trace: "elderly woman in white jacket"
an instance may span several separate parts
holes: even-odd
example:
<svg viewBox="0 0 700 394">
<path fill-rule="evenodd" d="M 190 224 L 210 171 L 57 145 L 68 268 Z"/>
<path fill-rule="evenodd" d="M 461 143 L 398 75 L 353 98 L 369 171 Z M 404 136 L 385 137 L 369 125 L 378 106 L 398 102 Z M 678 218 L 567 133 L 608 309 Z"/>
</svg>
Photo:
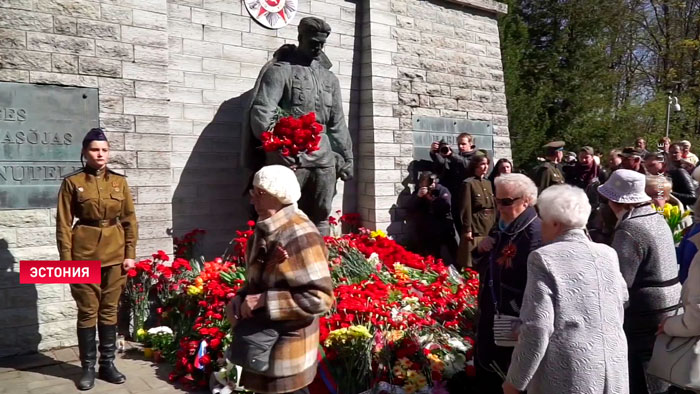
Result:
<svg viewBox="0 0 700 394">
<path fill-rule="evenodd" d="M 582 393 L 613 394 L 629 394 L 626 337 L 623 329 L 624 305 L 628 297 L 627 286 L 620 272 L 616 252 L 607 245 L 591 242 L 584 229 L 591 210 L 586 194 L 581 189 L 566 185 L 557 185 L 546 189 L 539 197 L 537 204 L 542 222 L 542 238 L 545 245 L 529 254 L 528 269 L 518 340 L 503 388 L 505 394 L 512 394 L 527 390 L 528 394 Z"/>
</svg>

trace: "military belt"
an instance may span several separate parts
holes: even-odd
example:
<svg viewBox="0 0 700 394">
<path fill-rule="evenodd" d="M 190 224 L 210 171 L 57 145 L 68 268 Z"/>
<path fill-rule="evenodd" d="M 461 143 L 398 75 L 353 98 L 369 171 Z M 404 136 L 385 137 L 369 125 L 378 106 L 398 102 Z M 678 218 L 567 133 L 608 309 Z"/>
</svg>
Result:
<svg viewBox="0 0 700 394">
<path fill-rule="evenodd" d="M 101 228 L 114 226 L 118 224 L 119 222 L 119 218 L 113 218 L 115 219 L 105 220 L 79 220 L 77 224 L 77 225 L 81 225 Z"/>
</svg>

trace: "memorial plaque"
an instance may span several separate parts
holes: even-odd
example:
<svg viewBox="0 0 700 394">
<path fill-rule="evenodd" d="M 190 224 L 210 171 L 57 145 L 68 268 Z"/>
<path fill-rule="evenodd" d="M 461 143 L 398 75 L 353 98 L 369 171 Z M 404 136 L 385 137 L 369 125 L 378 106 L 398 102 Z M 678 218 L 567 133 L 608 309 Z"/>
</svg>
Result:
<svg viewBox="0 0 700 394">
<path fill-rule="evenodd" d="M 457 139 L 458 135 L 465 132 L 471 134 L 474 138 L 474 143 L 478 149 L 483 149 L 489 152 L 489 157 L 493 158 L 493 129 L 490 122 L 459 119 L 428 117 L 413 117 L 413 123 L 414 127 L 413 132 L 414 149 L 413 158 L 417 160 L 431 160 L 429 153 L 431 143 L 435 141 L 439 141 L 443 139 L 450 144 L 453 150 L 457 152 Z"/>
<path fill-rule="evenodd" d="M 81 167 L 80 156 L 82 139 L 90 128 L 99 127 L 98 90 L 94 88 L 80 88 L 0 82 L 0 209 L 56 208 L 58 189 L 63 177 Z"/>
</svg>

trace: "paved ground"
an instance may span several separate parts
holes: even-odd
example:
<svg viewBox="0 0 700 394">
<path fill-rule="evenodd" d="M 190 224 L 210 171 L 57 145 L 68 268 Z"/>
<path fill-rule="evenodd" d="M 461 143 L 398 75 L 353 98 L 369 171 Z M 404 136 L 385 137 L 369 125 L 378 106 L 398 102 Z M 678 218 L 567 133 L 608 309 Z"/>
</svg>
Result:
<svg viewBox="0 0 700 394">
<path fill-rule="evenodd" d="M 119 354 L 115 363 L 118 369 L 127 376 L 127 381 L 120 385 L 115 385 L 96 379 L 95 387 L 91 390 L 84 392 L 76 389 L 74 381 L 79 377 L 81 372 L 77 348 L 68 348 L 27 356 L 0 358 L 0 394 L 42 394 L 87 393 L 129 394 L 144 393 L 204 393 L 204 391 L 195 392 L 183 390 L 172 385 L 167 379 L 170 369 L 166 363 L 156 364 L 143 358 L 141 353 L 135 348 L 128 349 L 126 353 Z"/>
</svg>

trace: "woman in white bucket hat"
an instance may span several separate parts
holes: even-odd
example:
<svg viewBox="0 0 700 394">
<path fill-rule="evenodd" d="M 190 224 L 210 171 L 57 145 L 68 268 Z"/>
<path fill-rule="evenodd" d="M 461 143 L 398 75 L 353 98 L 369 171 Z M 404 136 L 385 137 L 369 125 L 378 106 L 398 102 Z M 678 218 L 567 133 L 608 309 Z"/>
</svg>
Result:
<svg viewBox="0 0 700 394">
<path fill-rule="evenodd" d="M 598 189 L 599 193 L 609 200 L 608 204 L 618 218 L 612 245 L 618 254 L 621 272 L 629 288 L 629 304 L 626 310 L 624 327 L 628 342 L 630 393 L 640 394 L 665 392 L 668 388 L 668 384 L 652 376 L 646 374 L 646 368 L 652 353 L 657 328 L 664 319 L 674 313 L 678 306 L 681 287 L 678 280 L 675 248 L 671 231 L 663 217 L 651 205 L 651 199 L 645 192 L 645 176 L 635 171 L 621 169 L 614 172 L 608 181 Z"/>
</svg>

